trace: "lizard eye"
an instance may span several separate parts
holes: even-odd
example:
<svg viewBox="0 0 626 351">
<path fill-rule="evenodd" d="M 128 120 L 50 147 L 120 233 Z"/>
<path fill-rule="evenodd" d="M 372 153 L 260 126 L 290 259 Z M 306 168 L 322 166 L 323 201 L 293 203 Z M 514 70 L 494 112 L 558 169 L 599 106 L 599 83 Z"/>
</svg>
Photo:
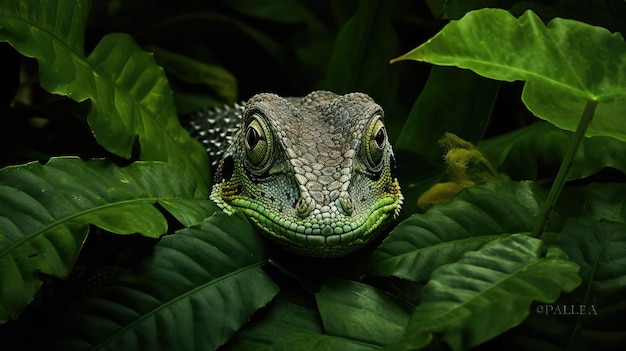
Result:
<svg viewBox="0 0 626 351">
<path fill-rule="evenodd" d="M 365 154 L 369 167 L 376 171 L 380 167 L 384 149 L 387 143 L 387 134 L 386 129 L 383 123 L 381 115 L 376 115 L 370 123 L 366 131 L 365 148 Z"/>
<path fill-rule="evenodd" d="M 258 171 L 260 174 L 267 165 L 270 159 L 272 146 L 271 140 L 269 140 L 271 135 L 267 125 L 258 115 L 254 115 L 251 120 L 246 129 L 244 139 L 248 164 L 253 171 Z"/>
</svg>

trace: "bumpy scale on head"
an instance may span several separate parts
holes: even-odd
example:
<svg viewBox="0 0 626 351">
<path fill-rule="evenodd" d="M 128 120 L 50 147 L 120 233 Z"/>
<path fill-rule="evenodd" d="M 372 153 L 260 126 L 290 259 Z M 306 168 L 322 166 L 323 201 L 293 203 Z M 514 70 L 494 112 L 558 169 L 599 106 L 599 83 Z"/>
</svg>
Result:
<svg viewBox="0 0 626 351">
<path fill-rule="evenodd" d="M 368 95 L 356 93 L 340 96 L 326 91 L 316 91 L 302 98 L 284 98 L 271 94 L 257 94 L 245 104 L 242 126 L 219 164 L 211 197 L 225 212 L 242 211 L 268 237 L 295 253 L 312 256 L 329 257 L 345 255 L 369 242 L 399 213 L 402 202 L 402 195 L 393 171 L 395 164 L 393 153 L 383 123 L 383 111 Z"/>
</svg>

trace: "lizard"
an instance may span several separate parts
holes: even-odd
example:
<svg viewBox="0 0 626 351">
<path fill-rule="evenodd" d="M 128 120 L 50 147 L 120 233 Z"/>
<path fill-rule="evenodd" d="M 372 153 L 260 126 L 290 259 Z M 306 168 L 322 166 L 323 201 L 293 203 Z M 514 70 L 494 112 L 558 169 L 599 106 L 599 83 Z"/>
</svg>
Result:
<svg viewBox="0 0 626 351">
<path fill-rule="evenodd" d="M 399 215 L 403 198 L 395 172 L 395 158 L 384 123 L 383 109 L 368 95 L 361 93 L 352 93 L 341 95 L 326 91 L 315 91 L 303 97 L 283 97 L 269 93 L 261 93 L 253 96 L 247 102 L 223 109 L 207 109 L 192 115 L 186 126 L 192 136 L 203 143 L 214 163 L 214 180 L 210 197 L 225 213 L 243 212 L 261 234 L 297 255 L 317 257 L 337 257 L 346 255 L 364 246 L 380 233 Z"/>
</svg>

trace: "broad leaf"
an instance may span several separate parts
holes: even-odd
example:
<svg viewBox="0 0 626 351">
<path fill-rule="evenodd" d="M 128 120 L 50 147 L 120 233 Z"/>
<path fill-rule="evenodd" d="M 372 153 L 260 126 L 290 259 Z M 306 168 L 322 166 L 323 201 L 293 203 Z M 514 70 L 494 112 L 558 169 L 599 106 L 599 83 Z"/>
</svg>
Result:
<svg viewBox="0 0 626 351">
<path fill-rule="evenodd" d="M 98 142 L 109 151 L 129 159 L 136 140 L 140 143 L 140 157 L 145 160 L 157 160 L 179 165 L 202 186 L 208 185 L 208 158 L 200 143 L 191 138 L 178 121 L 170 87 L 161 67 L 156 64 L 152 55 L 142 51 L 129 35 L 111 34 L 104 37 L 88 57 L 84 57 L 83 40 L 86 18 L 90 7 L 88 1 L 30 1 L 6 0 L 0 6 L 0 41 L 7 41 L 23 55 L 36 58 L 39 63 L 41 85 L 50 92 L 67 96 L 76 101 L 92 100 L 92 107 L 88 121 Z"/>
<path fill-rule="evenodd" d="M 424 338 L 433 333 L 442 335 L 442 339 L 454 350 L 468 349 L 494 337 L 522 322 L 529 315 L 529 308 L 532 301 L 554 302 L 562 291 L 571 291 L 580 284 L 577 265 L 568 261 L 566 255 L 558 249 L 554 248 L 547 249 L 541 240 L 521 234 L 489 242 L 478 250 L 465 253 L 459 261 L 441 267 L 433 272 L 432 278 L 423 290 L 422 302 L 415 310 L 408 325 L 402 346 L 410 346 L 415 344 L 416 348 L 424 347 Z"/>
<path fill-rule="evenodd" d="M 553 177 L 556 173 L 572 137 L 572 133 L 559 129 L 548 123 L 539 122 L 522 129 L 488 140 L 480 144 L 479 148 L 498 166 L 499 170 L 506 173 L 514 179 L 535 179 L 549 177 Z M 568 180 L 579 179 L 588 177 L 607 167 L 611 167 L 626 173 L 626 143 L 610 137 L 598 136 L 583 139 L 574 157 L 573 163 L 568 174 Z"/>
<path fill-rule="evenodd" d="M 225 350 L 236 351 L 252 350 L 259 351 L 307 351 L 311 350 L 322 351 L 334 351 L 338 350 L 353 351 L 363 351 L 380 350 L 379 346 L 324 333 L 321 320 L 313 302 L 289 295 L 279 297 L 269 305 L 267 309 L 256 315 L 251 324 L 240 331 L 227 346 Z"/>
<path fill-rule="evenodd" d="M 351 281 L 334 280 L 326 283 L 316 297 L 317 303 L 326 333 L 352 340 L 356 340 L 371 344 L 383 346 L 396 341 L 402 336 L 405 327 L 409 320 L 410 313 L 414 306 L 407 303 L 371 286 Z"/>
<path fill-rule="evenodd" d="M 411 59 L 446 66 L 455 66 L 469 69 L 488 78 L 507 81 L 524 80 L 525 84 L 522 99 L 531 112 L 563 129 L 575 130 L 587 101 L 599 102 L 594 118 L 587 130 L 587 135 L 607 135 L 626 141 L 626 123 L 622 123 L 626 110 L 626 44 L 619 33 L 611 34 L 608 30 L 572 20 L 556 18 L 546 25 L 531 11 L 527 11 L 518 20 L 507 11 L 496 9 L 483 9 L 470 12 L 459 20 L 450 22 L 444 29 L 425 43 L 396 60 Z"/>
<path fill-rule="evenodd" d="M 122 168 L 115 166 L 112 162 L 103 160 L 83 161 L 77 158 L 53 158 L 45 166 L 35 162 L 24 165 L 7 167 L 0 171 L 0 322 L 16 317 L 26 304 L 32 299 L 41 283 L 38 271 L 62 278 L 67 276 L 87 235 L 89 224 L 95 224 L 107 230 L 122 234 L 138 232 L 151 237 L 158 237 L 167 231 L 167 221 L 152 204 L 159 202 L 186 224 L 197 223 L 211 213 L 205 188 L 201 187 L 177 167 L 162 162 L 138 162 Z"/>
<path fill-rule="evenodd" d="M 369 264 L 369 275 L 390 275 L 413 281 L 427 281 L 432 271 L 444 264 L 456 261 L 465 251 L 478 249 L 486 243 L 512 234 L 530 231 L 533 220 L 539 210 L 544 192 L 537 186 L 529 182 L 516 183 L 495 181 L 482 186 L 469 187 L 457 195 L 448 203 L 434 207 L 424 214 L 415 214 L 397 226 L 370 257 Z"/>
<path fill-rule="evenodd" d="M 527 350 L 619 350 L 626 342 L 626 332 L 622 326 L 626 310 L 623 295 L 626 290 L 626 227 L 624 223 L 604 220 L 598 220 L 588 217 L 582 217 L 569 220 L 555 243 L 568 254 L 570 260 L 580 266 L 580 273 L 583 283 L 571 293 L 562 296 L 556 301 L 550 304 L 538 303 L 532 309 L 532 313 L 522 325 L 502 335 L 486 345 L 486 349 Z M 578 207 L 578 203 L 571 206 Z"/>
<path fill-rule="evenodd" d="M 213 350 L 228 341 L 256 310 L 269 302 L 278 291 L 278 287 L 261 268 L 267 260 L 262 240 L 251 225 L 242 217 L 216 213 L 198 225 L 185 229 L 164 238 L 157 244 L 151 258 L 147 259 L 139 270 L 122 278 L 113 285 L 102 289 L 84 300 L 77 303 L 62 320 L 62 327 L 55 334 L 54 346 L 58 349 L 69 350 L 95 349 L 114 350 L 140 349 L 145 350 L 165 349 L 170 350 Z"/>
</svg>

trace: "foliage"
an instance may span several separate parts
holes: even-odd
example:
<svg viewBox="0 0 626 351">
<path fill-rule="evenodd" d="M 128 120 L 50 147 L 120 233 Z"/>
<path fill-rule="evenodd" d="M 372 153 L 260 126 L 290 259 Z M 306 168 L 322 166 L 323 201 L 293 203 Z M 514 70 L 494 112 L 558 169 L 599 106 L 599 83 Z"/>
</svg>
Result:
<svg viewBox="0 0 626 351">
<path fill-rule="evenodd" d="M 2 345 L 26 342 L 25 348 L 92 349 L 347 350 L 484 349 L 616 349 L 625 344 L 626 242 L 626 132 L 623 128 L 626 44 L 623 39 L 626 5 L 621 1 L 564 1 L 466 0 L 344 2 L 295 0 L 200 2 L 156 6 L 149 1 L 9 1 L 0 4 L 0 52 L 6 57 L 0 89 L 0 161 L 0 338 Z M 314 89 L 367 92 L 385 107 L 387 126 L 397 152 L 398 173 L 406 200 L 401 222 L 379 241 L 348 257 L 324 260 L 296 257 L 262 240 L 243 216 L 222 214 L 207 198 L 210 182 L 206 152 L 181 126 L 176 114 L 228 103 L 268 90 L 287 96 L 304 94 Z M 417 198 L 434 184 L 451 180 L 436 142 L 447 131 L 472 142 L 508 179 L 467 187 L 447 202 L 422 213 L 417 210 Z M 423 61 L 449 68 L 404 62 L 387 64 L 393 58 Z"/>
</svg>

